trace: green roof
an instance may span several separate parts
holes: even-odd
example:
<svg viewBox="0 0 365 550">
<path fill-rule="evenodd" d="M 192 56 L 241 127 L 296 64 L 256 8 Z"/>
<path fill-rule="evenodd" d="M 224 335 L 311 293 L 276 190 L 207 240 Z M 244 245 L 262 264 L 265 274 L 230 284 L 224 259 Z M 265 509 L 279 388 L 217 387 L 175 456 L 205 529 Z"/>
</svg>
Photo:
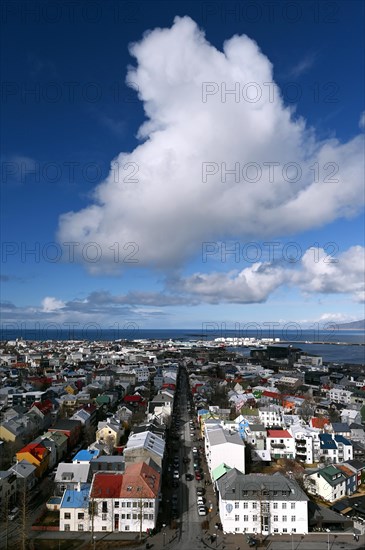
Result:
<svg viewBox="0 0 365 550">
<path fill-rule="evenodd" d="M 231 470 L 231 468 L 223 463 L 222 463 L 212 471 L 212 475 L 213 481 L 216 481 L 225 474 L 229 471 Z"/>
<path fill-rule="evenodd" d="M 96 402 L 99 404 L 109 404 L 110 400 L 110 397 L 107 395 L 100 395 L 96 397 Z"/>
</svg>

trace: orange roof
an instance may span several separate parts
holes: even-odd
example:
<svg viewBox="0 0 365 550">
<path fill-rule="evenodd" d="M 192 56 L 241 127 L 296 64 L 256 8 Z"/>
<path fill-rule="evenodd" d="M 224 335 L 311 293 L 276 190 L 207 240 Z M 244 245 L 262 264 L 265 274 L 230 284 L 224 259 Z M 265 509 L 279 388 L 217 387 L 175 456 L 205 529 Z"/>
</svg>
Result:
<svg viewBox="0 0 365 550">
<path fill-rule="evenodd" d="M 354 472 L 344 465 L 336 464 L 336 468 L 341 470 L 342 471 L 347 475 L 351 477 L 357 474 L 354 473 Z"/>
<path fill-rule="evenodd" d="M 123 474 L 115 472 L 106 473 L 104 472 L 97 472 L 94 476 L 91 491 L 91 498 L 119 498 L 121 490 L 123 479 Z"/>
<path fill-rule="evenodd" d="M 42 461 L 46 455 L 47 456 L 49 454 L 49 450 L 41 443 L 29 443 L 29 444 L 22 448 L 19 452 L 19 454 L 28 452 L 38 460 Z"/>
<path fill-rule="evenodd" d="M 150 466 L 143 462 L 127 465 L 123 478 L 123 482 L 120 497 L 123 498 L 157 498 L 160 484 L 160 474 Z"/>
<path fill-rule="evenodd" d="M 329 419 L 325 418 L 312 417 L 310 421 L 312 427 L 314 428 L 323 429 L 325 425 L 326 425 L 330 424 Z"/>
<path fill-rule="evenodd" d="M 267 436 L 270 438 L 292 438 L 292 435 L 286 430 L 276 430 L 268 429 L 267 432 Z"/>
</svg>

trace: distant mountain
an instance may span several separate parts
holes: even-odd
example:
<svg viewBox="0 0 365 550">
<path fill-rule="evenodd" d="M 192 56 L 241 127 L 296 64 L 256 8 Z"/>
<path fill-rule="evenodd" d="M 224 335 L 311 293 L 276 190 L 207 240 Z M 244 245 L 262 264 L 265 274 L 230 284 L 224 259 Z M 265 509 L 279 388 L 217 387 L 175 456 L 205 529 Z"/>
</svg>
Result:
<svg viewBox="0 0 365 550">
<path fill-rule="evenodd" d="M 352 329 L 357 330 L 355 329 L 365 330 L 365 319 L 363 320 L 362 320 L 346 323 L 343 324 L 339 324 L 338 327 L 339 329 L 348 330 Z"/>
</svg>

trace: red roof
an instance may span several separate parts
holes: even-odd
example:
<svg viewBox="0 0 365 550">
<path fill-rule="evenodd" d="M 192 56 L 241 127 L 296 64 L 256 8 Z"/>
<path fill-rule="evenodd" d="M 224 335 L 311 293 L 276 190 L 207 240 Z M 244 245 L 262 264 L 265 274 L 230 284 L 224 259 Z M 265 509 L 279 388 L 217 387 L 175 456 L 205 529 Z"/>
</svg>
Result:
<svg viewBox="0 0 365 550">
<path fill-rule="evenodd" d="M 272 392 L 266 390 L 261 394 L 266 397 L 270 397 L 276 399 L 280 399 L 281 396 L 280 393 Z"/>
<path fill-rule="evenodd" d="M 129 464 L 126 468 L 123 478 L 123 483 L 120 498 L 150 498 L 152 499 L 157 498 L 160 485 L 160 474 L 150 466 L 143 462 Z"/>
<path fill-rule="evenodd" d="M 139 395 L 126 395 L 123 400 L 126 402 L 139 402 L 143 401 L 143 398 Z"/>
<path fill-rule="evenodd" d="M 292 438 L 292 435 L 286 430 L 276 430 L 268 429 L 267 432 L 267 436 L 270 438 Z"/>
<path fill-rule="evenodd" d="M 97 408 L 96 406 L 91 404 L 87 404 L 82 407 L 82 410 L 84 410 L 90 414 L 91 414 L 98 409 Z"/>
<path fill-rule="evenodd" d="M 121 491 L 122 484 L 123 480 L 123 474 L 115 472 L 108 473 L 100 472 L 96 472 L 94 476 L 91 491 L 91 498 L 119 498 Z"/>
<path fill-rule="evenodd" d="M 49 450 L 43 444 L 39 443 L 29 443 L 29 444 L 22 448 L 19 452 L 19 453 L 23 453 L 28 452 L 38 460 L 41 461 L 49 454 Z"/>
<path fill-rule="evenodd" d="M 327 425 L 330 423 L 329 420 L 330 419 L 324 418 L 312 417 L 310 421 L 311 427 L 315 428 L 322 429 Z"/>
<path fill-rule="evenodd" d="M 48 399 L 43 402 L 34 402 L 32 406 L 34 406 L 44 414 L 50 413 L 53 407 L 51 400 Z"/>
</svg>

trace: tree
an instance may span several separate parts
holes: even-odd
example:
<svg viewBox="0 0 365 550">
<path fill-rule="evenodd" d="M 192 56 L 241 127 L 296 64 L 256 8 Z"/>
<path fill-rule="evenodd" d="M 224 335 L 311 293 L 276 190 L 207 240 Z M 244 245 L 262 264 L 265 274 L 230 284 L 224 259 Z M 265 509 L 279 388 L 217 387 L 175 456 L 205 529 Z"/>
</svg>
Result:
<svg viewBox="0 0 365 550">
<path fill-rule="evenodd" d="M 29 493 L 26 481 L 22 481 L 20 487 L 18 495 L 18 499 L 20 514 L 18 526 L 19 530 L 19 542 L 21 550 L 26 550 L 27 546 L 28 534 L 30 527 L 29 501 Z"/>
<path fill-rule="evenodd" d="M 306 425 L 309 421 L 314 415 L 314 408 L 312 404 L 308 401 L 306 399 L 298 409 L 298 413 L 302 418 L 305 421 Z"/>
</svg>

